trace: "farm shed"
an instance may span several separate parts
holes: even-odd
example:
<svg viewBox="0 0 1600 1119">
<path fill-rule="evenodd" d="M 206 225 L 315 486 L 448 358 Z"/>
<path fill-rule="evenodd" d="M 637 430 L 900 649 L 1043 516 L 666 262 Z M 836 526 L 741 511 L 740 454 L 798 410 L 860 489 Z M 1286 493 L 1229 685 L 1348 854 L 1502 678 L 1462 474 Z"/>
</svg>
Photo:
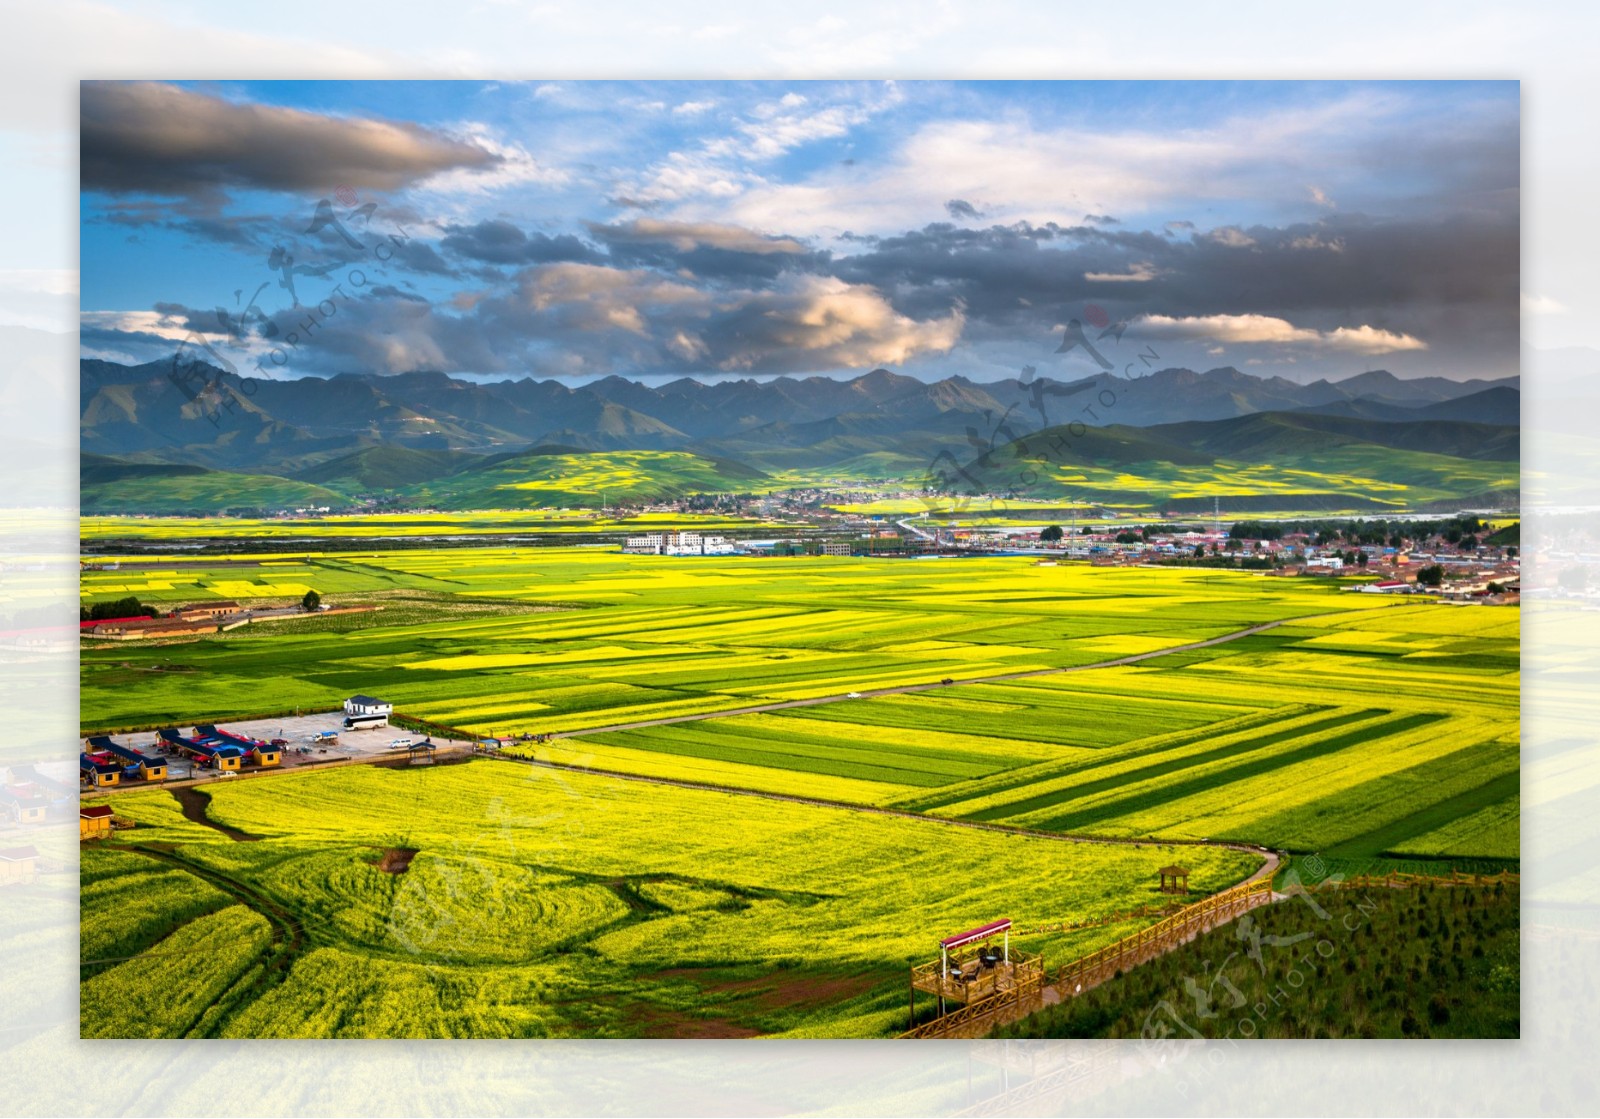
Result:
<svg viewBox="0 0 1600 1119">
<path fill-rule="evenodd" d="M 25 846 L 0 850 L 0 886 L 31 883 L 36 879 L 38 853 L 33 846 Z"/>
<path fill-rule="evenodd" d="M 215 602 L 185 605 L 171 612 L 173 617 L 184 620 L 214 619 L 226 617 L 241 612 L 242 608 L 238 602 L 230 600 L 220 600 Z"/>
<path fill-rule="evenodd" d="M 113 811 L 109 805 L 90 805 L 80 807 L 80 840 L 103 838 L 109 835 L 112 829 Z"/>
</svg>

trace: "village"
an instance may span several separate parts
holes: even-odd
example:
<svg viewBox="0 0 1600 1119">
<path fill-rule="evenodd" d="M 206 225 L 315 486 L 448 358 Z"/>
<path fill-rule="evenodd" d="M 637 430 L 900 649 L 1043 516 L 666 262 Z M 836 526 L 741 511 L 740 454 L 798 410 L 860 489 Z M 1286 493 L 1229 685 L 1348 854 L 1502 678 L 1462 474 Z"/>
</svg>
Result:
<svg viewBox="0 0 1600 1119">
<path fill-rule="evenodd" d="M 919 557 L 973 555 L 1032 555 L 1043 565 L 1071 559 L 1097 566 L 1189 565 L 1251 569 L 1282 577 L 1371 577 L 1346 588 L 1359 593 L 1434 595 L 1443 602 L 1503 604 L 1518 601 L 1521 590 L 1521 562 L 1515 529 L 1502 534 L 1473 514 L 1398 522 L 1354 517 L 1306 523 L 1299 519 L 1224 521 L 1219 510 L 1204 520 L 1188 518 L 1141 522 L 1100 509 L 1077 525 L 1075 509 L 1067 525 L 1017 523 L 1039 511 L 1015 510 L 1001 523 L 985 523 L 982 516 L 863 514 L 829 508 L 868 496 L 852 491 L 805 491 L 789 494 L 783 513 L 805 515 L 807 531 L 774 539 L 744 539 L 674 530 L 628 536 L 621 547 L 627 554 L 675 556 L 784 555 Z M 683 502 L 673 502 L 640 509 L 655 514 L 687 511 Z"/>
</svg>

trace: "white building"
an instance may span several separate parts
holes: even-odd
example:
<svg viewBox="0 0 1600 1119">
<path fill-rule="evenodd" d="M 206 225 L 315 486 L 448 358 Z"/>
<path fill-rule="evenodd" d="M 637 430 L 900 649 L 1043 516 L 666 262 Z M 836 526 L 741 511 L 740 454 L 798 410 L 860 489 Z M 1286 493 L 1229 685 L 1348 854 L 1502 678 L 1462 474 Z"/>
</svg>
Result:
<svg viewBox="0 0 1600 1119">
<path fill-rule="evenodd" d="M 624 553 L 636 554 L 680 556 L 693 555 L 731 555 L 737 552 L 737 545 L 721 536 L 702 535 L 696 532 L 668 532 L 628 537 L 623 548 Z"/>
<path fill-rule="evenodd" d="M 392 709 L 391 704 L 366 695 L 355 695 L 346 700 L 343 707 L 346 713 L 345 725 L 347 729 L 363 729 L 387 726 Z"/>
</svg>

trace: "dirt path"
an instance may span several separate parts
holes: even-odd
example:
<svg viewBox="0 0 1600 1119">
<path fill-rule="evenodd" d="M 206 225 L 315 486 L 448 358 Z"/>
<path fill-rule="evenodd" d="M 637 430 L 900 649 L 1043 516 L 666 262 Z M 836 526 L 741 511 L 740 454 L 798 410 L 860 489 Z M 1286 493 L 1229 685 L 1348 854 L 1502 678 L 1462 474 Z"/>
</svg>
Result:
<svg viewBox="0 0 1600 1119">
<path fill-rule="evenodd" d="M 172 794 L 179 804 L 183 815 L 189 821 L 214 829 L 236 841 L 245 842 L 259 841 L 260 837 L 221 823 L 210 817 L 208 811 L 211 799 L 208 792 L 189 786 L 171 788 Z"/>
<path fill-rule="evenodd" d="M 939 682 L 898 686 L 845 694 L 769 703 L 697 714 L 668 717 L 558 732 L 558 737 L 564 738 L 739 716 L 879 697 L 923 692 L 951 686 L 1000 682 L 1128 665 L 1150 659 L 1214 646 L 1263 632 L 1284 624 L 1292 619 L 1279 619 L 1198 642 L 1082 665 L 1040 669 L 955 680 L 949 685 Z"/>
</svg>

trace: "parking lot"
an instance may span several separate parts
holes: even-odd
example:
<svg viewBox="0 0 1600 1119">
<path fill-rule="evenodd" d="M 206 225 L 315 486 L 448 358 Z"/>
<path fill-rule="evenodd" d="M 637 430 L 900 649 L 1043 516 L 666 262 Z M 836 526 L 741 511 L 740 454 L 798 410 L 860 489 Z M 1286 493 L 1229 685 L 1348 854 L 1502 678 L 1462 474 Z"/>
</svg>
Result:
<svg viewBox="0 0 1600 1119">
<path fill-rule="evenodd" d="M 351 760 L 362 760 L 387 755 L 405 755 L 404 747 L 393 744 L 419 742 L 426 736 L 391 726 L 372 729 L 348 731 L 343 728 L 344 714 L 340 711 L 262 720 L 224 721 L 215 724 L 221 729 L 270 742 L 276 739 L 286 740 L 281 759 L 283 769 Z M 167 781 L 216 778 L 220 775 L 172 751 L 168 755 Z M 153 731 L 114 736 L 118 741 L 142 752 L 159 753 L 162 745 Z M 338 735 L 336 744 L 319 743 L 313 740 L 320 734 L 331 731 Z M 436 738 L 432 742 L 441 748 L 471 744 Z M 194 724 L 178 725 L 180 733 L 190 733 Z"/>
</svg>

